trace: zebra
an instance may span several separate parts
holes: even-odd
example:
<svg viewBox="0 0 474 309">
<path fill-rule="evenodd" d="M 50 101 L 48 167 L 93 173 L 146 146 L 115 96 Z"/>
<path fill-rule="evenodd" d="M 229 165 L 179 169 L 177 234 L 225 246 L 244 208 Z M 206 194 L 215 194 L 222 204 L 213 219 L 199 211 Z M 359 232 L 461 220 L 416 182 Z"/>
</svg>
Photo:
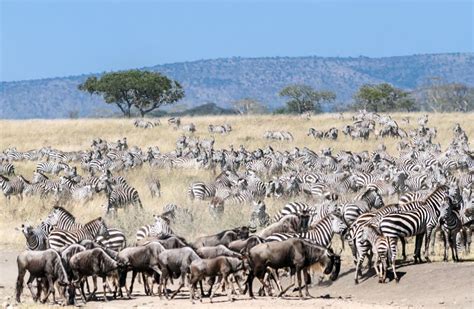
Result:
<svg viewBox="0 0 474 309">
<path fill-rule="evenodd" d="M 180 207 L 175 204 L 168 204 L 163 208 L 163 212 L 160 216 L 168 218 L 171 222 L 179 221 L 177 222 L 188 224 L 192 222 L 193 220 L 193 216 L 190 210 L 187 208 Z"/>
<path fill-rule="evenodd" d="M 69 192 L 74 200 L 80 200 L 85 202 L 92 199 L 93 190 L 91 185 L 87 185 L 83 186 L 78 184 L 71 179 L 63 176 L 60 177 L 61 190 L 62 192 L 66 191 Z"/>
<path fill-rule="evenodd" d="M 126 237 L 124 233 L 118 229 L 113 228 L 109 228 L 108 231 L 108 235 L 107 237 L 102 235 L 96 236 L 95 240 L 98 244 L 113 251 L 118 252 L 124 248 L 126 247 Z"/>
<path fill-rule="evenodd" d="M 22 224 L 21 230 L 26 239 L 27 245 L 28 250 L 36 251 L 37 250 L 45 250 L 49 248 L 48 241 L 48 236 L 53 228 L 51 225 L 42 223 L 34 229 L 31 225 L 26 224 Z"/>
<path fill-rule="evenodd" d="M 57 250 L 63 247 L 71 244 L 78 243 L 83 240 L 93 240 L 99 236 L 103 236 L 108 237 L 108 229 L 106 224 L 102 217 L 100 217 L 87 223 L 81 228 L 70 231 L 66 230 L 58 229 L 53 230 L 48 237 L 48 241 L 51 248 Z"/>
<path fill-rule="evenodd" d="M 123 177 L 111 177 L 108 170 L 106 174 L 101 176 L 100 179 L 98 191 L 105 190 L 107 197 L 106 213 L 108 214 L 112 210 L 116 211 L 118 208 L 125 207 L 131 204 L 137 207 L 143 208 L 143 206 L 138 193 L 136 189 L 128 185 Z"/>
<path fill-rule="evenodd" d="M 370 247 L 372 252 L 375 256 L 375 262 L 376 260 L 375 269 L 377 274 L 379 278 L 379 283 L 383 283 L 386 278 L 387 261 L 389 250 L 389 243 L 387 238 L 381 234 L 375 226 L 370 224 L 368 224 L 362 227 L 362 237 L 357 241 L 361 242 L 357 244 L 357 257 L 355 276 L 355 283 L 359 284 L 358 277 L 360 273 L 360 267 L 365 257 L 369 252 Z"/>
<path fill-rule="evenodd" d="M 255 202 L 254 200 L 253 206 L 253 210 L 251 214 L 250 222 L 250 226 L 261 227 L 266 227 L 270 222 L 270 217 L 266 211 L 266 206 L 263 201 L 259 201 Z"/>
<path fill-rule="evenodd" d="M 8 176 L 15 175 L 15 168 L 13 164 L 6 162 L 8 163 L 0 163 L 0 175 L 4 175 Z"/>
<path fill-rule="evenodd" d="M 151 197 L 153 198 L 156 197 L 161 197 L 161 185 L 160 181 L 157 177 L 153 176 L 147 178 L 147 185 L 149 189 Z"/>
<path fill-rule="evenodd" d="M 0 175 L 0 186 L 5 197 L 9 200 L 13 195 L 17 196 L 19 200 L 21 200 L 26 181 L 22 176 L 18 176 L 11 180 L 8 178 L 2 175 Z"/>
<path fill-rule="evenodd" d="M 193 182 L 188 189 L 188 196 L 189 196 L 191 200 L 197 199 L 198 200 L 205 200 L 214 197 L 216 194 L 216 186 L 212 184 L 206 184 L 203 182 Z"/>
<path fill-rule="evenodd" d="M 174 129 L 176 129 L 180 127 L 181 123 L 181 119 L 178 117 L 172 117 L 167 120 L 168 124 L 169 125 L 174 127 Z"/>
<path fill-rule="evenodd" d="M 42 223 L 47 224 L 52 226 L 56 229 L 65 230 L 74 230 L 83 228 L 82 224 L 77 222 L 74 216 L 68 211 L 62 207 L 58 206 L 54 206 L 52 211 L 48 214 L 47 218 Z"/>
<path fill-rule="evenodd" d="M 153 215 L 155 221 L 154 224 L 146 225 L 139 228 L 136 234 L 136 241 L 138 242 L 143 239 L 147 237 L 157 237 L 163 235 L 174 235 L 173 231 L 169 225 L 169 221 L 164 217 L 156 215 Z"/>
<path fill-rule="evenodd" d="M 343 217 L 348 226 L 352 225 L 352 224 L 361 214 L 369 211 L 374 208 L 374 209 L 378 209 L 384 206 L 383 199 L 379 193 L 377 189 L 369 188 L 365 191 L 355 197 L 353 201 L 349 203 L 344 203 L 340 206 Z"/>
<path fill-rule="evenodd" d="M 49 173 L 57 175 L 62 171 L 67 169 L 70 168 L 68 164 L 60 162 L 48 161 L 46 162 L 42 162 L 38 163 L 36 167 L 36 171 L 43 173 Z"/>
<path fill-rule="evenodd" d="M 329 247 L 333 238 L 334 234 L 338 234 L 343 235 L 347 230 L 347 226 L 340 215 L 332 213 L 326 216 L 315 225 L 311 227 L 308 231 L 296 234 L 286 233 L 276 233 L 271 235 L 265 239 L 266 242 L 277 241 L 282 241 L 286 240 L 290 238 L 302 238 L 311 242 L 319 245 L 325 247 Z"/>
<path fill-rule="evenodd" d="M 429 245 L 432 231 L 438 222 L 440 212 L 439 208 L 441 203 L 448 194 L 448 186 L 440 186 L 422 202 L 415 201 L 404 206 L 412 207 L 413 210 L 405 211 L 398 213 L 392 213 L 384 216 L 380 222 L 379 227 L 384 236 L 388 237 L 390 241 L 391 256 L 393 273 L 397 283 L 399 279 L 396 274 L 395 263 L 397 250 L 396 245 L 398 238 L 413 236 L 417 235 L 415 254 L 415 263 L 421 261 L 420 252 L 422 237 L 423 233 L 425 236 L 425 257 L 429 262 Z"/>
<path fill-rule="evenodd" d="M 448 261 L 447 250 L 447 244 L 448 242 L 452 254 L 452 258 L 455 262 L 459 261 L 458 252 L 456 244 L 457 235 L 460 231 L 462 227 L 462 222 L 459 215 L 456 211 L 452 209 L 451 204 L 447 196 L 440 206 L 440 210 L 439 223 L 444 235 L 444 261 Z"/>
</svg>

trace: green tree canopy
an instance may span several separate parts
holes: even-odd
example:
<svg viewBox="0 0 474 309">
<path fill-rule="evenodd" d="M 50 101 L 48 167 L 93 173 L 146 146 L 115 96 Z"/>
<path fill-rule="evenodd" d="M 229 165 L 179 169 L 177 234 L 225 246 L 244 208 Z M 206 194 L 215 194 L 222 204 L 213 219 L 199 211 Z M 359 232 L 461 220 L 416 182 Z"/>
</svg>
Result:
<svg viewBox="0 0 474 309">
<path fill-rule="evenodd" d="M 362 86 L 354 96 L 355 102 L 354 107 L 358 109 L 365 109 L 369 111 L 377 112 L 400 111 L 404 110 L 407 111 L 413 111 L 415 107 L 415 103 L 410 97 L 408 92 L 398 89 L 387 83 L 383 83 L 381 84 L 373 85 L 367 84 Z"/>
<path fill-rule="evenodd" d="M 111 104 L 116 104 L 126 117 L 131 117 L 132 106 L 137 109 L 142 117 L 146 114 L 164 105 L 172 104 L 184 97 L 184 91 L 179 83 L 168 78 L 160 73 L 154 72 L 135 70 L 107 73 L 100 78 L 94 77 L 90 77 L 83 83 L 79 85 L 79 89 L 94 94 L 102 95 L 106 103 Z"/>
<path fill-rule="evenodd" d="M 238 100 L 232 103 L 233 106 L 236 111 L 240 114 L 262 114 L 268 112 L 268 111 L 267 107 L 257 100 L 249 98 L 243 98 L 245 99 Z"/>
<path fill-rule="evenodd" d="M 288 111 L 292 113 L 302 113 L 310 111 L 319 112 L 321 111 L 321 102 L 333 102 L 336 98 L 335 92 L 327 91 L 316 91 L 311 87 L 307 85 L 302 85 L 296 84 L 294 85 L 290 85 L 282 89 L 279 94 L 281 97 L 285 97 L 289 99 L 286 103 Z"/>
</svg>

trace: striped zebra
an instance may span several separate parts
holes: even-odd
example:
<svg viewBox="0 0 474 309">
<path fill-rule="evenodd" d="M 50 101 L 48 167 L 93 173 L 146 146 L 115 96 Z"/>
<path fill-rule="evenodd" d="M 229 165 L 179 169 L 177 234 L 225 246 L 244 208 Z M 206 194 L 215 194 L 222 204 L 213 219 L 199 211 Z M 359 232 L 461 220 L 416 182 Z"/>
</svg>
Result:
<svg viewBox="0 0 474 309">
<path fill-rule="evenodd" d="M 118 229 L 114 228 L 109 228 L 108 231 L 108 236 L 100 235 L 95 238 L 95 241 L 100 245 L 108 249 L 118 252 L 124 248 L 126 247 L 126 237 L 124 233 Z"/>
<path fill-rule="evenodd" d="M 172 223 L 180 223 L 189 224 L 194 221 L 193 220 L 193 216 L 191 212 L 188 208 L 180 207 L 175 204 L 168 204 L 163 208 L 163 212 L 160 216 L 168 218 Z"/>
<path fill-rule="evenodd" d="M 161 184 L 159 179 L 155 176 L 151 176 L 146 179 L 146 180 L 148 188 L 149 188 L 150 194 L 152 198 L 157 197 L 161 197 Z"/>
<path fill-rule="evenodd" d="M 77 222 L 74 216 L 68 211 L 62 207 L 54 206 L 52 211 L 48 214 L 47 218 L 43 222 L 45 224 L 53 226 L 55 229 L 66 230 L 74 230 L 82 228 L 83 226 L 82 224 Z"/>
<path fill-rule="evenodd" d="M 353 201 L 348 203 L 344 203 L 340 206 L 343 217 L 348 226 L 351 226 L 354 221 L 362 214 L 372 210 L 381 208 L 384 204 L 382 196 L 379 194 L 377 189 L 369 188 L 365 191 L 355 197 Z"/>
<path fill-rule="evenodd" d="M 447 248 L 447 242 L 451 250 L 452 258 L 454 262 L 459 261 L 457 246 L 456 242 L 457 238 L 457 235 L 460 231 L 463 225 L 460 217 L 458 212 L 451 207 L 451 203 L 448 196 L 442 203 L 440 207 L 439 223 L 441 229 L 444 234 L 444 261 L 448 261 Z"/>
<path fill-rule="evenodd" d="M 48 173 L 57 175 L 62 171 L 67 169 L 70 168 L 68 164 L 60 162 L 48 161 L 46 162 L 42 162 L 38 163 L 36 167 L 36 171 L 43 173 Z"/>
<path fill-rule="evenodd" d="M 445 197 L 448 195 L 448 187 L 444 186 L 440 186 L 429 196 L 423 201 L 417 201 L 410 203 L 404 206 L 415 208 L 412 210 L 389 214 L 382 218 L 379 225 L 380 230 L 384 236 L 388 237 L 390 242 L 392 265 L 394 276 L 397 282 L 399 280 L 396 274 L 395 261 L 397 253 L 397 249 L 396 245 L 398 238 L 404 237 L 417 236 L 415 254 L 415 262 L 421 261 L 420 253 L 422 237 L 423 233 L 425 236 L 425 257 L 429 262 L 429 245 L 432 231 L 437 225 L 440 213 L 440 206 Z"/>
<path fill-rule="evenodd" d="M 0 188 L 1 188 L 4 195 L 9 201 L 12 195 L 13 196 L 17 196 L 19 200 L 21 200 L 26 180 L 21 176 L 17 176 L 13 179 L 11 180 L 8 178 L 4 176 L 0 175 Z"/>
<path fill-rule="evenodd" d="M 95 240 L 99 236 L 108 236 L 108 229 L 104 219 L 100 217 L 87 223 L 81 228 L 69 231 L 68 230 L 56 229 L 53 230 L 48 237 L 48 241 L 51 248 L 57 250 L 63 247 L 71 244 L 78 243 L 83 240 Z"/>
<path fill-rule="evenodd" d="M 358 284 L 359 283 L 358 278 L 360 274 L 360 268 L 364 259 L 368 255 L 370 248 L 375 257 L 375 269 L 377 274 L 379 278 L 379 283 L 383 283 L 386 278 L 387 260 L 390 248 L 389 247 L 389 242 L 387 237 L 383 236 L 374 225 L 368 224 L 362 227 L 362 236 L 360 239 L 360 244 L 357 245 L 357 257 L 355 276 L 355 283 Z"/>
<path fill-rule="evenodd" d="M 136 234 L 136 241 L 138 242 L 143 239 L 147 237 L 158 237 L 164 235 L 172 235 L 174 234 L 170 226 L 169 225 L 169 221 L 161 216 L 155 215 L 153 215 L 155 221 L 154 224 L 146 225 L 139 228 Z"/>
<path fill-rule="evenodd" d="M 101 181 L 100 185 L 99 190 L 105 190 L 107 196 L 107 200 L 106 213 L 110 213 L 111 210 L 116 211 L 120 208 L 124 208 L 130 204 L 136 207 L 144 208 L 139 196 L 138 191 L 134 188 L 125 183 L 125 184 L 120 181 L 120 183 L 114 186 L 111 180 L 114 181 L 114 179 L 107 176 L 101 177 Z M 118 178 L 119 180 L 122 178 Z"/>
<path fill-rule="evenodd" d="M 11 176 L 11 175 L 15 175 L 15 168 L 13 164 L 7 162 L 5 163 L 0 163 L 0 175 Z"/>
<path fill-rule="evenodd" d="M 77 183 L 71 179 L 63 176 L 60 177 L 61 191 L 64 192 L 69 192 L 74 200 L 84 201 L 84 202 L 88 201 L 92 199 L 93 191 L 93 190 L 91 185 L 87 185 L 83 186 Z"/>
<path fill-rule="evenodd" d="M 311 242 L 319 245 L 325 247 L 330 247 L 334 234 L 338 234 L 342 235 L 347 231 L 347 226 L 343 220 L 339 215 L 333 213 L 329 214 L 321 220 L 315 225 L 310 228 L 307 232 L 303 232 L 298 234 L 284 233 L 277 233 L 273 234 L 265 239 L 266 242 L 277 241 L 282 241 L 286 240 L 290 238 L 302 238 Z"/>
<path fill-rule="evenodd" d="M 24 236 L 25 236 L 28 250 L 34 250 L 32 251 L 41 250 L 45 250 L 49 248 L 48 241 L 48 236 L 53 228 L 51 225 L 46 224 L 42 222 L 40 225 L 34 228 L 30 225 L 26 224 L 22 224 L 22 228 L 21 229 Z"/>
<path fill-rule="evenodd" d="M 193 182 L 188 189 L 188 196 L 189 196 L 191 200 L 197 199 L 198 200 L 205 200 L 211 198 L 215 196 L 217 190 L 215 185 L 211 184 L 206 184 L 203 182 Z"/>
<path fill-rule="evenodd" d="M 266 227 L 270 222 L 270 217 L 266 211 L 266 206 L 264 202 L 262 201 L 258 201 L 253 203 L 253 210 L 251 214 L 250 222 L 250 226 L 257 227 Z"/>
</svg>

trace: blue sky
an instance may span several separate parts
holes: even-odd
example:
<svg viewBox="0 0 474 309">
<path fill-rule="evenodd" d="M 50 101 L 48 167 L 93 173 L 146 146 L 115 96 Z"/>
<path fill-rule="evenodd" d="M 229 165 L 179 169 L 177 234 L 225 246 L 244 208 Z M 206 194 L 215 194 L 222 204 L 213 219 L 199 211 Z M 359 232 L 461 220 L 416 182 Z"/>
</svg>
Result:
<svg viewBox="0 0 474 309">
<path fill-rule="evenodd" d="M 473 52 L 473 1 L 387 1 L 383 0 L 365 1 L 203 1 L 153 1 L 149 0 L 127 1 L 98 1 L 86 0 L 80 1 L 0 0 L 0 81 L 7 81 L 53 77 L 124 69 L 176 62 L 223 57 L 304 56 L 308 55 L 331 56 L 360 56 L 378 57 L 428 53 L 459 52 Z"/>
</svg>

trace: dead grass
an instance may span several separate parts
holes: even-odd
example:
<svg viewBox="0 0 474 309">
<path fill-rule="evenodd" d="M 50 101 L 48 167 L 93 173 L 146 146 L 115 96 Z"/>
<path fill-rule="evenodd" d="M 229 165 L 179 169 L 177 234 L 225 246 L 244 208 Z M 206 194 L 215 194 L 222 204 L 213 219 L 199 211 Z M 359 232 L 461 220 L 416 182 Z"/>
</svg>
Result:
<svg viewBox="0 0 474 309">
<path fill-rule="evenodd" d="M 141 225 L 152 223 L 151 214 L 160 212 L 167 202 L 190 208 L 194 216 L 194 224 L 174 226 L 175 232 L 191 240 L 198 236 L 214 233 L 222 229 L 247 223 L 250 215 L 250 207 L 244 205 L 227 207 L 223 219 L 217 222 L 212 219 L 208 213 L 206 202 L 191 202 L 186 195 L 188 185 L 193 181 L 200 180 L 209 181 L 213 176 L 211 172 L 199 170 L 157 170 L 144 166 L 124 174 L 130 184 L 137 188 L 144 206 L 144 211 L 120 212 L 116 219 L 107 218 L 109 226 L 123 228 L 127 233 L 130 243 L 134 242 L 136 229 Z M 136 145 L 144 149 L 150 146 L 158 146 L 164 152 L 174 150 L 176 139 L 185 132 L 173 130 L 166 123 L 166 119 L 162 119 L 162 126 L 147 130 L 134 128 L 130 119 L 91 119 L 89 120 L 48 120 L 0 121 L 0 149 L 15 147 L 22 151 L 49 146 L 66 151 L 85 149 L 89 147 L 92 139 L 98 137 L 113 141 L 126 136 L 130 145 Z M 227 135 L 215 135 L 215 148 L 238 147 L 243 144 L 247 149 L 253 149 L 271 144 L 275 150 L 289 150 L 295 146 L 302 147 L 306 146 L 315 150 L 330 146 L 335 152 L 342 149 L 352 151 L 375 150 L 382 141 L 391 153 L 396 154 L 397 139 L 376 140 L 372 137 L 368 142 L 354 141 L 345 138 L 341 133 L 337 141 L 319 141 L 307 136 L 308 129 L 312 127 L 325 130 L 333 126 L 339 129 L 351 122 L 350 115 L 346 115 L 344 120 L 337 119 L 336 115 L 326 114 L 307 120 L 290 116 L 226 116 L 183 118 L 182 123 L 192 122 L 198 127 L 195 135 L 201 138 L 208 137 L 207 124 L 231 123 L 234 131 Z M 0 248 L 13 247 L 18 248 L 24 246 L 24 236 L 14 229 L 24 222 L 29 222 L 36 225 L 49 211 L 52 205 L 52 201 L 26 198 L 22 201 L 18 201 L 14 198 L 8 203 L 2 196 L 1 200 L 0 233 Z M 438 130 L 438 141 L 445 148 L 452 139 L 452 127 L 458 121 L 471 138 L 474 134 L 474 114 L 454 114 L 430 114 L 429 126 L 435 126 Z M 64 205 L 82 222 L 86 222 L 104 214 L 101 205 L 105 204 L 105 196 L 101 196 L 84 205 L 71 203 Z M 291 132 L 296 139 L 292 142 L 267 141 L 261 137 L 266 130 L 286 130 Z M 162 186 L 162 198 L 152 199 L 145 183 L 145 176 L 153 173 L 160 178 Z M 37 162 L 15 162 L 17 173 L 30 179 Z M 271 215 L 277 212 L 287 201 L 283 200 L 266 200 L 267 208 Z M 421 114 L 409 114 L 411 124 L 403 127 L 407 129 L 416 127 L 416 120 Z M 394 118 L 398 121 L 407 114 L 395 114 Z M 347 248 L 345 254 L 350 259 Z"/>
</svg>

